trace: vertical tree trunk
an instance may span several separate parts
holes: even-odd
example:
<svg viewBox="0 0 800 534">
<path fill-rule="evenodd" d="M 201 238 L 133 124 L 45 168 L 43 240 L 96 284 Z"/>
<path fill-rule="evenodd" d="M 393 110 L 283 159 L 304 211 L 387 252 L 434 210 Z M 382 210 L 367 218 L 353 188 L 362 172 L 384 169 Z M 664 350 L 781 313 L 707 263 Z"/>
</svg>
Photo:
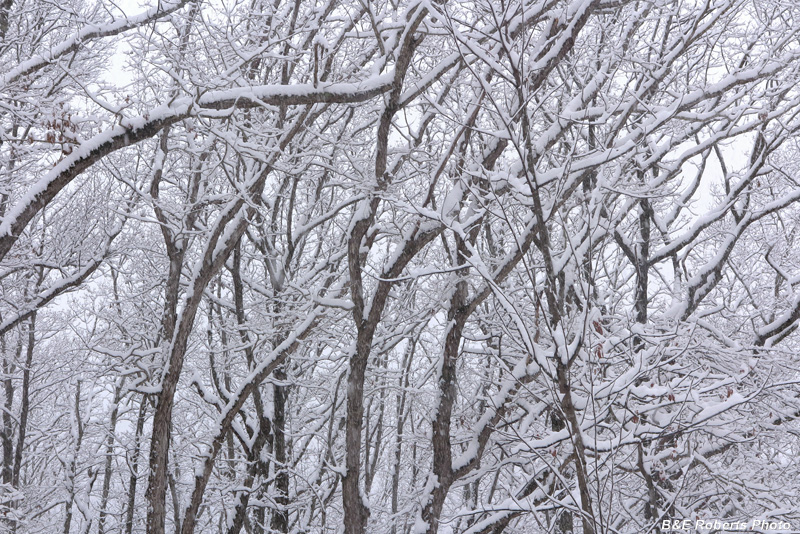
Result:
<svg viewBox="0 0 800 534">
<path fill-rule="evenodd" d="M 458 269 L 452 276 L 455 287 L 450 299 L 447 314 L 448 328 L 441 357 L 441 369 L 438 382 L 438 403 L 432 425 L 432 435 L 433 461 L 432 474 L 434 486 L 429 502 L 424 505 L 421 516 L 426 525 L 426 534 L 434 534 L 438 532 L 439 520 L 444 502 L 453 480 L 451 441 L 451 433 L 452 413 L 457 396 L 456 369 L 462 335 L 467 315 L 464 309 L 467 303 L 468 289 L 465 269 Z M 451 260 L 454 267 L 464 267 L 468 253 L 465 241 L 456 235 L 456 257 Z M 480 228 L 477 224 L 474 231 Z"/>
<path fill-rule="evenodd" d="M 125 529 L 125 534 L 132 534 L 133 528 L 139 464 L 141 440 L 146 416 L 147 403 L 145 398 L 142 398 L 140 404 L 137 420 L 136 429 L 134 440 L 134 448 L 131 457 L 131 470 L 128 488 L 128 498 L 126 510 Z"/>
<path fill-rule="evenodd" d="M 410 377 L 410 369 L 416 350 L 417 339 L 414 339 L 409 342 L 410 347 L 406 353 L 403 368 L 403 373 L 399 380 L 400 391 L 397 395 L 396 426 L 395 433 L 394 463 L 392 477 L 391 502 L 391 510 L 393 515 L 397 514 L 399 501 L 399 493 L 404 423 L 406 418 L 406 399 Z M 391 534 L 397 534 L 397 523 L 393 520 Z"/>
<path fill-rule="evenodd" d="M 114 450 L 115 434 L 116 426 L 119 410 L 120 395 L 122 389 L 120 383 L 115 390 L 114 403 L 110 419 L 109 428 L 109 434 L 106 440 L 103 481 L 103 485 L 101 495 L 100 509 L 98 521 L 98 534 L 105 534 L 105 524 L 108 513 L 107 509 L 112 473 L 112 458 Z"/>
<path fill-rule="evenodd" d="M 642 199 L 640 202 L 640 210 L 639 222 L 641 239 L 635 257 L 636 284 L 635 303 L 636 322 L 642 324 L 647 323 L 648 313 L 647 307 L 648 303 L 649 263 L 649 244 L 651 232 L 651 225 L 652 209 L 648 199 Z M 641 350 L 643 342 L 637 335 L 635 341 L 635 350 Z"/>
<path fill-rule="evenodd" d="M 362 430 L 364 411 L 363 399 L 366 371 L 374 335 L 381 318 L 389 291 L 394 284 L 387 281 L 380 281 L 369 306 L 365 308 L 361 269 L 364 258 L 361 246 L 368 245 L 367 234 L 373 222 L 380 200 L 376 195 L 367 202 L 361 218 L 355 221 L 348 242 L 348 266 L 353 304 L 353 316 L 357 331 L 356 343 L 350 359 L 347 383 L 347 398 L 345 440 L 345 474 L 342 480 L 342 496 L 346 534 L 364 534 L 370 513 L 360 487 Z M 387 172 L 388 144 L 393 117 L 398 111 L 403 79 L 408 68 L 414 51 L 423 39 L 415 37 L 416 30 L 428 14 L 427 9 L 423 8 L 409 13 L 403 41 L 397 51 L 393 86 L 379 122 L 377 135 L 374 178 L 379 187 L 385 187 L 391 178 Z M 424 237 L 416 234 L 411 241 L 406 242 L 403 252 L 388 269 L 386 279 L 397 277 L 417 251 L 435 235 Z"/>
<path fill-rule="evenodd" d="M 286 386 L 281 383 L 287 379 L 285 367 L 281 366 L 274 373 L 278 383 L 274 385 L 273 399 L 274 411 L 272 426 L 273 426 L 275 466 L 276 471 L 275 478 L 275 486 L 277 493 L 275 500 L 277 508 L 272 515 L 271 528 L 274 532 L 283 533 L 288 532 L 288 498 L 289 486 L 287 447 L 285 431 L 286 427 L 286 403 L 287 395 Z"/>
<path fill-rule="evenodd" d="M 13 0 L 3 0 L 0 4 L 0 44 L 5 40 L 6 33 L 7 35 L 8 25 L 9 13 L 13 5 Z"/>
<path fill-rule="evenodd" d="M 166 507 L 167 471 L 167 458 L 170 444 L 173 401 L 177 379 L 170 379 L 175 384 L 164 384 L 166 389 L 160 396 L 154 415 L 149 464 L 150 473 L 146 495 L 148 506 L 147 531 L 153 534 L 165 534 Z"/>
<path fill-rule="evenodd" d="M 73 515 L 72 511 L 76 492 L 75 487 L 77 463 L 77 457 L 80 450 L 83 434 L 83 426 L 80 414 L 80 401 L 81 383 L 79 379 L 76 385 L 74 408 L 75 413 L 74 430 L 75 430 L 73 448 L 70 459 L 67 465 L 67 470 L 65 474 L 65 484 L 68 496 L 66 501 L 65 518 L 63 528 L 63 534 L 69 534 Z"/>
<path fill-rule="evenodd" d="M 370 436 L 370 432 L 365 432 L 365 447 L 368 452 L 372 446 L 372 451 L 371 460 L 365 461 L 365 491 L 368 495 L 371 491 L 373 482 L 377 468 L 377 464 L 381 453 L 381 447 L 383 436 L 385 405 L 386 407 L 385 398 L 387 389 L 387 385 L 385 379 L 381 385 L 378 403 L 378 409 L 379 411 L 376 423 L 376 427 L 372 432 L 374 439 Z M 386 354 L 381 358 L 382 362 L 380 368 L 385 370 L 388 362 L 388 358 Z M 370 419 L 368 414 L 367 420 Z"/>
<path fill-rule="evenodd" d="M 174 531 L 176 534 L 181 531 L 181 519 L 180 515 L 181 511 L 181 505 L 179 499 L 176 482 L 174 474 L 170 472 L 168 481 L 173 507 L 173 513 Z"/>
<path fill-rule="evenodd" d="M 14 390 L 12 376 L 15 366 L 6 353 L 7 348 L 4 334 L 0 338 L 0 351 L 2 351 L 2 358 L 3 386 L 4 396 L 2 422 L 2 429 L 0 429 L 0 436 L 2 440 L 2 483 L 8 486 L 12 486 L 13 480 L 13 460 L 14 450 L 13 443 L 14 431 L 12 413 Z M 16 348 L 14 361 L 19 361 L 22 348 L 22 336 L 19 335 Z M 16 528 L 16 521 L 12 518 L 7 518 L 3 521 L 8 524 L 12 530 Z M 1 504 L 7 508 L 12 508 L 14 504 L 11 496 Z"/>
<path fill-rule="evenodd" d="M 2 446 L 3 450 L 2 455 L 3 459 L 2 472 L 2 482 L 7 485 L 11 485 L 12 481 L 13 465 L 13 442 L 14 430 L 12 424 L 12 413 L 14 390 L 12 375 L 14 368 L 13 362 L 9 361 L 6 351 L 6 346 L 5 335 L 0 338 L 1 343 L 0 350 L 2 350 L 2 360 L 3 383 L 4 398 L 2 420 Z M 22 339 L 20 335 L 17 346 L 17 358 L 21 353 L 21 349 Z"/>
<path fill-rule="evenodd" d="M 25 443 L 27 428 L 27 423 L 29 414 L 30 398 L 29 392 L 30 388 L 30 372 L 33 359 L 35 343 L 35 336 L 36 312 L 31 315 L 28 332 L 28 340 L 26 354 L 25 366 L 23 370 L 23 378 L 20 402 L 20 406 L 19 427 L 17 437 L 17 443 L 15 449 L 14 463 L 12 477 L 12 483 L 14 487 L 19 487 L 19 483 L 22 464 L 22 456 Z"/>
<path fill-rule="evenodd" d="M 259 424 L 256 438 L 249 453 L 248 477 L 245 484 L 246 490 L 239 494 L 233 524 L 229 530 L 229 534 L 238 534 L 242 527 L 247 524 L 247 509 L 253 484 L 258 481 L 256 493 L 257 498 L 261 500 L 265 493 L 265 483 L 269 477 L 270 462 L 265 453 L 272 450 L 275 440 L 272 427 L 272 421 L 264 414 L 264 404 L 259 385 L 253 389 L 253 399 Z M 248 365 L 248 369 L 252 371 L 256 364 L 253 348 L 246 326 L 246 316 L 244 306 L 244 288 L 241 277 L 241 241 L 233 250 L 233 264 L 230 270 L 233 282 L 235 314 L 241 342 L 244 346 L 244 350 Z M 255 523 L 252 527 L 254 534 L 261 534 L 265 526 L 265 508 L 259 505 L 254 514 Z M 273 278 L 273 288 L 277 291 L 279 286 Z"/>
</svg>

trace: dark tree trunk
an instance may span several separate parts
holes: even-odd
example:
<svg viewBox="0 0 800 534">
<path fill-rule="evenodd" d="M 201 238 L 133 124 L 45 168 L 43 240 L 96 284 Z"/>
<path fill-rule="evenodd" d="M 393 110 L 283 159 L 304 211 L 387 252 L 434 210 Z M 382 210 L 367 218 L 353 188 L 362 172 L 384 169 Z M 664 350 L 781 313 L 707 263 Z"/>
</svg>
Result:
<svg viewBox="0 0 800 534">
<path fill-rule="evenodd" d="M 132 534 L 134 521 L 134 515 L 137 487 L 141 441 L 146 415 L 147 402 L 145 398 L 142 398 L 140 403 L 134 440 L 134 448 L 131 457 L 131 470 L 128 488 L 128 498 L 126 510 L 125 529 L 125 534 Z"/>
</svg>

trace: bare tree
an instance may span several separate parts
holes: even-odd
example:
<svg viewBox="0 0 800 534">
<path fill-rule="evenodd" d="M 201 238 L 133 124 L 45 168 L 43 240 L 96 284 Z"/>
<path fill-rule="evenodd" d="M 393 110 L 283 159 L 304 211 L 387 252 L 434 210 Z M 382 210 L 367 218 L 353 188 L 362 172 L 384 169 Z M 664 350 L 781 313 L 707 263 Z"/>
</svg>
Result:
<svg viewBox="0 0 800 534">
<path fill-rule="evenodd" d="M 796 291 L 797 147 L 800 61 L 798 8 L 777 0 L 721 0 L 706 2 L 567 0 L 312 2 L 160 2 L 131 14 L 106 2 L 0 1 L 0 375 L 1 413 L 0 525 L 15 532 L 93 532 L 362 533 L 660 532 L 665 520 L 690 518 L 746 521 L 767 516 L 795 523 L 799 400 L 796 354 L 800 299 Z"/>
</svg>

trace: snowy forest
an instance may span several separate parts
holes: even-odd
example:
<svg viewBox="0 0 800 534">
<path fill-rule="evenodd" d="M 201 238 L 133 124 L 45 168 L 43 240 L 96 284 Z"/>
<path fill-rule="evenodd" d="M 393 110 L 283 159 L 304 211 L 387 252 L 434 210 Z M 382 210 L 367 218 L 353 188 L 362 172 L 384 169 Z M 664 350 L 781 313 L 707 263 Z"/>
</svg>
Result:
<svg viewBox="0 0 800 534">
<path fill-rule="evenodd" d="M 42 534 L 609 534 L 666 533 L 677 520 L 746 522 L 754 532 L 800 532 L 800 3 L 788 0 L 0 0 L 0 533 Z"/>
</svg>

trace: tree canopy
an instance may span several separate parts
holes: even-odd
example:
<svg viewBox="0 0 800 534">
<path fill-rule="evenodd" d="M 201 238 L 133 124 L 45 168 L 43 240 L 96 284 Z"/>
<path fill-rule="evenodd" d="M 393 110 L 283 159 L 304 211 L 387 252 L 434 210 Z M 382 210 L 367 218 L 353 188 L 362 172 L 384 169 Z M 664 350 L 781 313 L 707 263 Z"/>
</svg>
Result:
<svg viewBox="0 0 800 534">
<path fill-rule="evenodd" d="M 682 519 L 748 523 L 768 519 L 800 529 L 800 373 L 800 303 L 798 146 L 800 122 L 800 5 L 782 0 L 357 0 L 160 0 L 146 5 L 80 0 L 0 0 L 0 525 L 13 533 L 166 533 L 617 534 L 657 532 Z"/>
</svg>

